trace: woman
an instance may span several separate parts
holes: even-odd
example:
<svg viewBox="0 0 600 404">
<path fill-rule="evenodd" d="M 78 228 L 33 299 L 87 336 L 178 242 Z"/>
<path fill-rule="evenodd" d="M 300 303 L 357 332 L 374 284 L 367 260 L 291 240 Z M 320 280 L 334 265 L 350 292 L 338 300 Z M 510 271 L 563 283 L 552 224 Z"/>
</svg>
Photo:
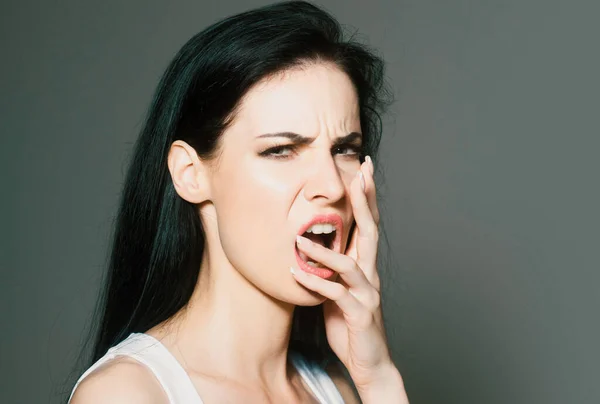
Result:
<svg viewBox="0 0 600 404">
<path fill-rule="evenodd" d="M 401 377 L 389 355 L 381 314 L 376 258 L 379 220 L 373 178 L 373 163 L 364 155 L 375 154 L 380 134 L 379 114 L 383 106 L 383 62 L 357 43 L 343 41 L 338 23 L 329 15 L 307 2 L 288 2 L 249 11 L 220 21 L 192 38 L 174 58 L 160 82 L 128 171 L 117 220 L 108 275 L 100 313 L 101 319 L 90 366 L 72 390 L 71 404 L 99 403 L 356 402 L 375 403 L 408 402 Z"/>
</svg>

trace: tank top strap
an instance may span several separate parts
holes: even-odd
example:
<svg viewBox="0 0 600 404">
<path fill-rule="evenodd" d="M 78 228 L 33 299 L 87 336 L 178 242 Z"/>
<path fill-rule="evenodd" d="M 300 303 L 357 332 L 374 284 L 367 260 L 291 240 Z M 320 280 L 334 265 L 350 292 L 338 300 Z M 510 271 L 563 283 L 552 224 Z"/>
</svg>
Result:
<svg viewBox="0 0 600 404">
<path fill-rule="evenodd" d="M 99 367 L 105 363 L 119 356 L 126 356 L 134 359 L 148 367 L 159 381 L 165 392 L 168 398 L 170 403 L 175 404 L 183 403 L 198 404 L 203 404 L 191 380 L 185 371 L 179 363 L 160 341 L 147 334 L 141 333 L 132 333 L 124 340 L 109 349 L 105 355 L 96 362 L 87 370 L 82 375 L 77 382 L 71 394 L 71 398 L 75 390 L 82 380 Z"/>
<path fill-rule="evenodd" d="M 107 362 L 119 356 L 128 356 L 147 366 L 153 373 L 163 388 L 171 404 L 204 404 L 188 375 L 177 360 L 160 341 L 145 333 L 131 333 L 127 338 L 109 349 L 106 354 L 97 361 L 80 376 L 71 393 L 70 401 L 78 385 L 92 372 Z M 289 357 L 297 371 L 321 404 L 344 404 L 342 396 L 330 377 L 318 364 L 308 360 L 298 353 L 290 351 Z"/>
<path fill-rule="evenodd" d="M 290 351 L 289 356 L 293 364 L 301 376 L 315 395 L 320 403 L 325 404 L 344 404 L 344 401 L 339 391 L 330 376 L 325 371 L 325 370 L 316 363 L 306 360 L 303 356 L 298 353 Z"/>
</svg>

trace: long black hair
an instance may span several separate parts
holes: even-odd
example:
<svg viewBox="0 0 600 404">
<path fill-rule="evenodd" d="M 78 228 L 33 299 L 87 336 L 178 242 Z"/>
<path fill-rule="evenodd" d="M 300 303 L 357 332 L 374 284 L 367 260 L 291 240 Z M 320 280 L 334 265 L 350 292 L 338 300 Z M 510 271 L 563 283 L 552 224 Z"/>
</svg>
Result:
<svg viewBox="0 0 600 404">
<path fill-rule="evenodd" d="M 191 145 L 202 159 L 211 160 L 219 153 L 219 138 L 233 117 L 242 97 L 256 84 L 266 77 L 307 62 L 331 62 L 347 74 L 354 85 L 358 96 L 365 154 L 376 157 L 381 135 L 381 114 L 387 105 L 390 94 L 384 82 L 384 62 L 365 45 L 345 37 L 342 27 L 329 13 L 303 0 L 272 4 L 241 13 L 213 24 L 190 39 L 178 52 L 168 66 L 156 89 L 127 171 L 113 234 L 108 269 L 95 314 L 93 346 L 88 366 L 103 356 L 110 347 L 120 342 L 133 332 L 143 332 L 175 315 L 190 299 L 198 278 L 204 243 L 204 233 L 196 206 L 179 197 L 174 188 L 167 165 L 167 156 L 172 142 L 181 139 Z M 296 307 L 289 349 L 299 351 L 323 363 L 336 358 L 326 340 L 321 305 L 313 307 Z"/>
</svg>

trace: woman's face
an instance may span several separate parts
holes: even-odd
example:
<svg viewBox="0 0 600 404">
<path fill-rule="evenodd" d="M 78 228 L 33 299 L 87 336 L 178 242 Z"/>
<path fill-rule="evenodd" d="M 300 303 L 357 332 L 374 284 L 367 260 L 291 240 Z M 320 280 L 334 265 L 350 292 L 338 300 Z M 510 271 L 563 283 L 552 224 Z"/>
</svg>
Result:
<svg viewBox="0 0 600 404">
<path fill-rule="evenodd" d="M 359 152 L 362 139 L 357 96 L 349 77 L 332 64 L 313 64 L 291 70 L 262 82 L 250 90 L 244 98 L 233 123 L 224 133 L 222 139 L 222 154 L 210 180 L 212 208 L 216 217 L 215 225 L 217 234 L 208 238 L 221 241 L 219 246 L 209 245 L 209 250 L 226 259 L 226 263 L 217 264 L 212 258 L 214 265 L 230 265 L 250 283 L 272 297 L 295 304 L 312 305 L 321 303 L 324 298 L 298 284 L 290 273 L 290 266 L 298 267 L 296 255 L 296 237 L 317 214 L 339 214 L 343 228 L 338 232 L 336 250 L 344 253 L 353 221 L 349 192 L 350 184 L 360 167 Z M 294 134 L 307 140 L 299 142 L 286 137 L 280 133 Z M 353 133 L 355 138 L 335 146 L 336 141 Z"/>
</svg>

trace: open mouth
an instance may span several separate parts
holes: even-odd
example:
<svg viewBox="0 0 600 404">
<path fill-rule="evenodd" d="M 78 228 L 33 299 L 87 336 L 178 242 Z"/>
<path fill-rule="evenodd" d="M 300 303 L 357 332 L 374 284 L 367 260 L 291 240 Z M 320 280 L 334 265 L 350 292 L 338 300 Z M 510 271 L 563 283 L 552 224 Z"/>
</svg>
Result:
<svg viewBox="0 0 600 404">
<path fill-rule="evenodd" d="M 297 249 L 297 246 L 295 250 L 297 262 L 300 268 L 305 271 L 323 278 L 330 278 L 335 272 L 324 265 L 316 261 Z M 329 249 L 333 249 L 334 243 L 336 239 L 336 229 L 327 233 L 319 233 L 308 231 L 303 233 L 302 236 Z"/>
<path fill-rule="evenodd" d="M 317 234 L 305 232 L 302 236 L 311 240 L 312 241 L 325 247 L 325 248 L 332 249 L 333 244 L 335 237 L 335 230 L 331 233 L 327 234 Z M 310 265 L 316 267 L 324 267 L 323 265 L 317 262 L 313 261 L 302 252 L 298 251 L 301 258 Z"/>
</svg>

